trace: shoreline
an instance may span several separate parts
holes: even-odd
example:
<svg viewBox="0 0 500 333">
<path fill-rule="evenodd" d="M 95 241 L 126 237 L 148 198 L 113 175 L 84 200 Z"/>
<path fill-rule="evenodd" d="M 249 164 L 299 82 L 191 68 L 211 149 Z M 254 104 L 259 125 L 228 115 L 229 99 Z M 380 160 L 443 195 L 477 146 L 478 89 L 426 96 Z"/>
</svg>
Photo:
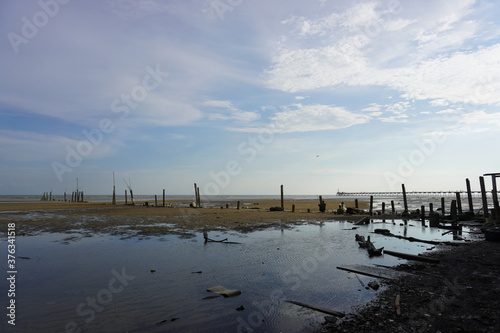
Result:
<svg viewBox="0 0 500 333">
<path fill-rule="evenodd" d="M 191 235 L 195 232 L 226 229 L 231 229 L 243 232 L 249 232 L 256 229 L 261 229 L 278 224 L 293 224 L 317 220 L 339 220 L 356 221 L 367 215 L 337 215 L 332 212 L 332 208 L 336 210 L 341 201 L 325 200 L 327 212 L 323 213 L 319 212 L 318 200 L 302 200 L 285 202 L 285 211 L 270 211 L 269 208 L 280 206 L 280 199 L 267 199 L 240 206 L 238 211 L 236 201 L 227 201 L 228 208 L 224 205 L 201 208 L 189 208 L 190 202 L 180 200 L 173 203 L 174 208 L 146 205 L 142 202 L 138 202 L 133 206 L 126 206 L 122 204 L 113 205 L 109 203 L 75 203 L 61 202 L 19 203 L 0 204 L 0 236 L 5 235 L 7 223 L 16 222 L 18 235 L 36 235 L 44 232 L 53 233 L 64 233 L 77 232 L 87 236 L 96 233 L 107 233 L 126 237 L 147 236 L 159 236 L 167 234 Z M 359 201 L 359 208 L 364 209 L 368 208 L 368 203 Z M 354 206 L 354 202 L 342 201 L 348 206 Z M 292 205 L 296 206 L 292 213 Z"/>
</svg>

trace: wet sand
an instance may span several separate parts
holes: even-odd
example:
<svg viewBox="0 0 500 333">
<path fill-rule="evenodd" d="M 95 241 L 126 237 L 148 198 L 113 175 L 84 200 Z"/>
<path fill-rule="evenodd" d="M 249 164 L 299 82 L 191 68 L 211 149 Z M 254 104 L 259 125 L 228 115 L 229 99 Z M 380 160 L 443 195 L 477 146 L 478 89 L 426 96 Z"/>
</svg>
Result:
<svg viewBox="0 0 500 333">
<path fill-rule="evenodd" d="M 296 223 L 303 223 L 313 220 L 359 220 L 361 216 L 338 215 L 334 213 L 341 202 L 334 200 L 326 200 L 326 213 L 319 213 L 318 200 L 305 200 L 285 201 L 285 211 L 270 211 L 269 208 L 280 206 L 280 200 L 260 200 L 256 202 L 247 202 L 242 199 L 239 211 L 236 201 L 228 201 L 229 208 L 225 203 L 217 202 L 218 206 L 212 206 L 216 203 L 206 203 L 207 208 L 189 208 L 190 202 L 182 201 L 172 202 L 173 208 L 163 207 L 145 206 L 143 202 L 137 202 L 135 206 L 127 206 L 122 203 L 115 205 L 108 203 L 79 203 L 57 202 L 22 203 L 0 203 L 0 235 L 4 235 L 7 229 L 5 224 L 16 222 L 17 235 L 32 235 L 44 232 L 80 233 L 86 235 L 94 233 L 106 233 L 131 237 L 138 236 L 147 236 L 167 234 L 178 234 L 188 236 L 195 232 L 206 230 L 232 229 L 244 232 L 279 224 Z M 368 202 L 359 202 L 359 208 L 364 209 L 368 207 Z M 354 207 L 354 202 L 344 201 L 346 207 Z M 296 206 L 292 213 L 292 205 Z"/>
</svg>

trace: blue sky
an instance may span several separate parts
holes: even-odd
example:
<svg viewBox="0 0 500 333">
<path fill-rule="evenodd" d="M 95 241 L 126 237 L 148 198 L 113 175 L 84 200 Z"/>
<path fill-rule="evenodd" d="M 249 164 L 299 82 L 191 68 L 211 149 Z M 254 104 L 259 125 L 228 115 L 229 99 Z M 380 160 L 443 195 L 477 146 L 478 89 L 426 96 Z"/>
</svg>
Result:
<svg viewBox="0 0 500 333">
<path fill-rule="evenodd" d="M 0 112 L 0 194 L 37 194 L 51 190 L 55 193 L 75 190 L 77 177 L 82 189 L 93 194 L 110 194 L 114 171 L 119 194 L 126 188 L 122 179 L 130 180 L 136 194 L 159 194 L 164 187 L 168 194 L 191 194 L 195 181 L 203 194 L 278 194 L 281 183 L 288 194 L 333 194 L 340 191 L 397 191 L 404 182 L 408 190 L 464 190 L 466 177 L 471 179 L 473 189 L 479 189 L 477 177 L 488 172 L 499 172 L 500 88 L 500 7 L 496 1 L 451 0 L 425 1 L 343 1 L 339 0 L 293 1 L 204 0 L 166 1 L 152 0 L 94 1 L 43 0 L 0 2 L 1 59 Z"/>
</svg>

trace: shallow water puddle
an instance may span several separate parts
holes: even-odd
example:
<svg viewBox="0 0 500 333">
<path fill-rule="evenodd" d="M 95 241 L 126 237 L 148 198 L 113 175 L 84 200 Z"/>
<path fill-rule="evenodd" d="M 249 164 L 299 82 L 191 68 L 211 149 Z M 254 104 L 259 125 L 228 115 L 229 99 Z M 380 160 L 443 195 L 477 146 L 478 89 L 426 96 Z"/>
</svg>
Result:
<svg viewBox="0 0 500 333">
<path fill-rule="evenodd" d="M 415 243 L 370 233 L 375 228 L 389 229 L 392 233 L 432 240 L 453 240 L 453 235 L 441 236 L 442 230 L 422 228 L 418 222 L 409 222 L 412 226 L 401 227 L 399 220 L 375 223 L 352 230 L 353 224 L 345 222 L 330 222 L 299 225 L 290 229 L 286 226 L 246 233 L 214 231 L 209 232 L 209 237 L 216 240 L 227 239 L 242 244 L 205 243 L 201 233 L 191 240 L 172 235 L 152 237 L 148 240 L 126 239 L 107 235 L 82 238 L 64 245 L 59 242 L 69 234 L 48 234 L 17 238 L 17 255 L 32 258 L 28 260 L 17 259 L 18 268 L 16 298 L 17 313 L 16 328 L 1 326 L 3 332 L 64 332 L 66 327 L 83 332 L 159 332 L 172 331 L 213 332 L 258 331 L 311 332 L 323 322 L 326 315 L 282 301 L 289 299 L 348 313 L 355 306 L 363 304 L 375 295 L 374 291 L 364 289 L 354 274 L 336 269 L 337 265 L 372 264 L 395 265 L 405 261 L 389 256 L 369 258 L 353 239 L 355 234 L 370 235 L 376 246 L 414 254 L 426 251 L 427 244 Z M 232 289 L 241 289 L 241 295 L 229 298 L 201 299 L 212 294 L 207 289 L 219 285 Z M 0 294 L 6 295 L 8 287 L 3 279 L 0 283 Z M 359 279 L 365 284 L 375 279 L 358 275 Z M 1 257 L 6 257 L 5 245 L 0 252 Z M 5 296 L 0 307 L 5 308 Z"/>
</svg>

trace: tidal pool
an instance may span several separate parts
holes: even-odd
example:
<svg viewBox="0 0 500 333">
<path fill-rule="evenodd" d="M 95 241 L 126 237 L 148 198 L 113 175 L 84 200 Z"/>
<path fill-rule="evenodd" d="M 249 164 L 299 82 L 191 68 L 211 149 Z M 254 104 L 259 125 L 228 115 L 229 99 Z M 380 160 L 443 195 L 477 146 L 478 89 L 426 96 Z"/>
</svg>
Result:
<svg viewBox="0 0 500 333">
<path fill-rule="evenodd" d="M 426 251 L 431 246 L 370 233 L 374 228 L 387 228 L 393 233 L 431 240 L 453 240 L 453 235 L 440 235 L 444 230 L 422 227 L 419 222 L 410 221 L 408 226 L 400 226 L 401 220 L 373 220 L 377 223 L 352 229 L 352 222 L 309 222 L 294 226 L 285 225 L 247 233 L 231 231 L 211 231 L 208 237 L 218 240 L 224 239 L 241 244 L 205 243 L 202 233 L 187 239 L 172 235 L 150 237 L 146 240 L 126 239 L 108 235 L 95 235 L 83 238 L 79 235 L 57 234 L 17 237 L 17 255 L 31 259 L 17 259 L 16 292 L 16 327 L 8 325 L 5 319 L 8 285 L 5 278 L 0 281 L 0 299 L 2 311 L 1 332 L 7 332 L 293 332 L 312 332 L 320 326 L 326 315 L 283 301 L 289 299 L 348 313 L 376 296 L 376 291 L 364 289 L 355 275 L 335 268 L 342 265 L 359 264 L 395 265 L 406 261 L 388 255 L 372 258 L 354 241 L 354 234 L 369 235 L 377 247 L 415 254 Z M 202 299 L 213 294 L 206 290 L 217 285 L 241 290 L 241 295 L 229 298 Z M 7 258 L 6 242 L 2 241 L 0 256 Z M 358 275 L 363 284 L 375 279 Z"/>
</svg>

